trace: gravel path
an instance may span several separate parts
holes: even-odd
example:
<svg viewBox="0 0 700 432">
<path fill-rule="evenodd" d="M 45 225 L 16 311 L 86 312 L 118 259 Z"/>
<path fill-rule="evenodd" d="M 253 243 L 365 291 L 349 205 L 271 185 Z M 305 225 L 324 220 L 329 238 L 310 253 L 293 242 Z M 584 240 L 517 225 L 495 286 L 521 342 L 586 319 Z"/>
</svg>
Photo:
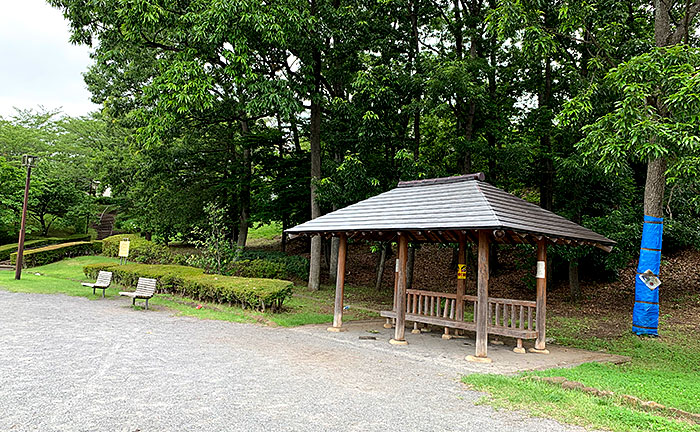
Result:
<svg viewBox="0 0 700 432">
<path fill-rule="evenodd" d="M 489 407 L 473 405 L 481 394 L 465 389 L 459 381 L 459 372 L 444 365 L 409 357 L 398 351 L 371 349 L 316 335 L 304 329 L 278 329 L 251 325 L 173 317 L 167 312 L 131 310 L 124 301 L 108 300 L 92 301 L 60 295 L 17 294 L 0 291 L 0 430 L 23 431 L 348 431 L 462 431 L 523 430 L 552 431 L 582 430 L 547 420 L 531 418 L 516 412 L 496 412 Z"/>
</svg>

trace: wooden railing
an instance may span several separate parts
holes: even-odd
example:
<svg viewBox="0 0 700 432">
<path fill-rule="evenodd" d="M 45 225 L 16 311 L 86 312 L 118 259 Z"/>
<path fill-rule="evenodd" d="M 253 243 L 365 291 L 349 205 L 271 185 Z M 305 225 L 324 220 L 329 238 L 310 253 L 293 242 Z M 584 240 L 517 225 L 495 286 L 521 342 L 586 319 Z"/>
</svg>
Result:
<svg viewBox="0 0 700 432">
<path fill-rule="evenodd" d="M 456 294 L 444 293 L 419 290 L 407 290 L 407 314 L 441 317 L 444 318 L 455 319 L 456 309 Z"/>
<path fill-rule="evenodd" d="M 488 302 L 488 321 L 489 333 L 522 338 L 536 338 L 535 318 L 537 312 L 536 301 L 506 299 L 489 297 Z M 476 296 L 464 296 L 465 303 L 469 303 L 476 310 L 478 299 Z"/>
<path fill-rule="evenodd" d="M 406 321 L 418 322 L 473 331 L 476 326 L 476 313 L 478 300 L 476 296 L 466 295 L 462 297 L 464 317 L 457 316 L 457 295 L 453 293 L 445 293 L 412 289 L 406 291 Z M 537 330 L 535 326 L 537 310 L 535 301 L 505 299 L 488 297 L 488 333 L 523 339 L 533 339 L 537 337 Z M 395 318 L 395 311 L 382 311 L 381 315 L 388 318 Z M 471 319 L 465 320 L 471 314 Z"/>
</svg>

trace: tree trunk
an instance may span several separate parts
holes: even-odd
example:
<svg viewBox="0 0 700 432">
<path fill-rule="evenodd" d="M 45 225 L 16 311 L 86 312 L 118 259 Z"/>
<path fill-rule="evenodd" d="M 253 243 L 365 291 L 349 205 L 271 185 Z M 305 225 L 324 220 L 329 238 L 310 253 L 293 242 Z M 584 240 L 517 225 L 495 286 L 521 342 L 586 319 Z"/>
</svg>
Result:
<svg viewBox="0 0 700 432">
<path fill-rule="evenodd" d="M 578 259 L 573 259 L 569 261 L 569 283 L 571 300 L 576 301 L 580 300 L 582 296 L 580 285 L 578 267 Z"/>
<path fill-rule="evenodd" d="M 320 205 L 317 198 L 317 183 L 321 178 L 321 102 L 321 51 L 317 46 L 312 49 L 313 65 L 314 88 L 311 96 L 310 121 L 311 177 L 311 183 L 310 187 L 311 197 L 311 215 L 312 219 L 320 217 L 321 213 Z M 317 291 L 320 287 L 321 255 L 321 236 L 314 236 L 311 240 L 310 267 L 308 289 Z M 316 3 L 315 0 L 311 2 L 312 14 L 316 13 Z"/>
<path fill-rule="evenodd" d="M 252 159 L 251 150 L 248 144 L 244 142 L 243 155 L 242 159 L 243 167 L 243 177 L 241 185 L 240 196 L 239 233 L 238 233 L 237 244 L 239 248 L 244 248 L 246 244 L 249 225 L 250 211 L 251 188 L 252 170 Z M 241 120 L 241 133 L 244 138 L 249 132 L 249 128 L 248 119 Z"/>
<path fill-rule="evenodd" d="M 499 262 L 498 259 L 498 243 L 492 242 L 489 246 L 489 267 L 490 275 L 495 275 L 498 269 Z"/>
<path fill-rule="evenodd" d="M 338 256 L 340 241 L 339 237 L 333 237 L 331 240 L 330 251 L 329 274 L 329 279 L 332 284 L 335 284 L 337 278 Z"/>
<path fill-rule="evenodd" d="M 547 116 L 546 121 L 548 123 L 542 125 L 543 129 L 540 133 L 540 164 L 541 168 L 540 179 L 540 206 L 547 210 L 552 211 L 553 207 L 554 171 L 552 154 L 551 135 L 551 118 L 550 114 L 551 106 L 552 76 L 551 61 L 548 57 L 545 61 L 544 81 L 538 99 L 538 104 L 542 114 Z"/>
<path fill-rule="evenodd" d="M 412 285 L 414 272 L 415 254 L 416 250 L 414 246 L 409 245 L 408 251 L 407 264 L 407 279 L 406 283 L 407 289 L 412 289 Z"/>
<path fill-rule="evenodd" d="M 665 158 L 652 159 L 648 162 L 644 196 L 644 213 L 649 216 L 658 217 L 663 217 L 663 200 L 666 180 L 665 175 L 667 162 Z"/>
<path fill-rule="evenodd" d="M 286 230 L 288 227 L 287 217 L 283 215 L 282 221 L 282 225 L 281 246 L 281 252 L 286 252 L 287 238 Z"/>
<path fill-rule="evenodd" d="M 410 60 L 414 77 L 418 72 L 418 62 L 420 51 L 419 45 L 418 16 L 418 0 L 413 0 L 410 2 L 411 16 L 411 24 L 412 46 L 410 53 Z M 415 90 L 413 96 L 413 101 L 415 106 L 415 110 L 413 116 L 413 155 L 414 161 L 419 160 L 421 135 L 420 132 L 420 122 L 421 112 L 419 107 L 419 103 L 422 97 L 420 87 L 416 86 L 414 81 Z M 410 268 L 408 276 L 407 287 L 411 288 L 412 268 Z M 409 266 L 411 262 L 412 247 L 409 251 Z"/>
<path fill-rule="evenodd" d="M 391 244 L 387 242 L 382 242 L 380 248 L 381 248 L 377 266 L 375 285 L 375 290 L 379 291 L 383 289 L 382 288 L 383 277 L 385 269 L 387 256 L 388 254 L 387 249 L 390 248 Z"/>
</svg>

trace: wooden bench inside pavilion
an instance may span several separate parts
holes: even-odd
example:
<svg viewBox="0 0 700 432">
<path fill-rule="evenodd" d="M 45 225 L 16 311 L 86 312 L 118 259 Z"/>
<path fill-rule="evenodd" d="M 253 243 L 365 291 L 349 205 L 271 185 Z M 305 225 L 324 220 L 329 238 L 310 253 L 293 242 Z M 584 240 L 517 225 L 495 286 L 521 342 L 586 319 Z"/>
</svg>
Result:
<svg viewBox="0 0 700 432">
<path fill-rule="evenodd" d="M 347 245 L 349 239 L 398 242 L 398 256 L 396 264 L 393 310 L 380 312 L 387 320 L 387 328 L 394 323 L 394 337 L 390 342 L 397 345 L 406 344 L 405 335 L 406 322 L 421 323 L 452 329 L 477 333 L 475 355 L 467 357 L 472 361 L 488 362 L 487 345 L 489 334 L 515 338 L 517 342 L 516 352 L 524 353 L 522 339 L 535 339 L 535 346 L 530 352 L 546 353 L 546 295 L 547 249 L 548 245 L 591 245 L 609 252 L 615 242 L 573 222 L 486 183 L 483 173 L 460 176 L 402 182 L 394 189 L 309 221 L 287 230 L 289 234 L 340 238 L 339 246 L 333 326 L 328 331 L 341 331 Z M 517 300 L 489 297 L 489 247 L 492 242 L 508 244 L 532 244 L 537 248 L 536 295 L 535 300 Z M 432 243 L 457 244 L 459 249 L 458 276 L 455 293 L 448 293 L 406 288 L 408 243 Z M 477 296 L 466 295 L 466 249 L 468 243 L 477 244 Z"/>
</svg>

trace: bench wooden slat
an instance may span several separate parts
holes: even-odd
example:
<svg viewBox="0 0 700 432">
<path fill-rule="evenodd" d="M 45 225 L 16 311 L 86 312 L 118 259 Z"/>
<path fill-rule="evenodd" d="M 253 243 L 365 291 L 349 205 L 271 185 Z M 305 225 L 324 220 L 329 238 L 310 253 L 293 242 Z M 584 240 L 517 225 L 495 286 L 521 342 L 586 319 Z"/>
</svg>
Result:
<svg viewBox="0 0 700 432">
<path fill-rule="evenodd" d="M 119 295 L 126 296 L 132 298 L 134 303 L 136 299 L 142 299 L 146 300 L 146 309 L 148 309 L 148 301 L 155 294 L 157 283 L 156 279 L 148 278 L 139 278 L 137 284 L 136 290 L 133 292 L 120 292 Z"/>
</svg>

